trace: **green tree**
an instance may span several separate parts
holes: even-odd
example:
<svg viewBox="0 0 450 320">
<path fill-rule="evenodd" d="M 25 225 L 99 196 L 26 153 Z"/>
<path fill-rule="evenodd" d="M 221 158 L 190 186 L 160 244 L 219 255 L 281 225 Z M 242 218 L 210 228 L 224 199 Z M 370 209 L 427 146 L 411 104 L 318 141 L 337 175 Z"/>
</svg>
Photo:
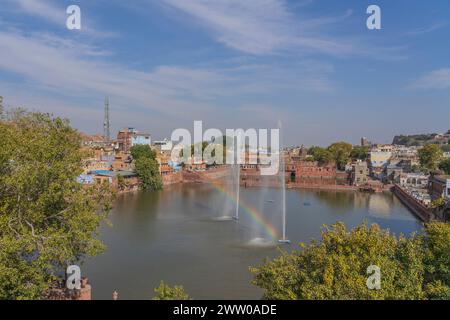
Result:
<svg viewBox="0 0 450 320">
<path fill-rule="evenodd" d="M 436 170 L 438 166 L 438 164 L 442 156 L 442 151 L 438 145 L 434 144 L 427 144 L 418 151 L 420 163 L 422 167 L 428 170 Z"/>
<path fill-rule="evenodd" d="M 445 206 L 446 202 L 445 198 L 442 195 L 442 197 L 435 199 L 432 201 L 431 202 L 431 208 L 441 208 Z"/>
<path fill-rule="evenodd" d="M 314 161 L 318 161 L 319 165 L 324 165 L 330 163 L 333 159 L 333 157 L 331 153 L 326 149 L 316 146 L 312 146 L 308 151 L 308 155 L 310 155 L 313 157 Z"/>
<path fill-rule="evenodd" d="M 82 263 L 86 257 L 96 255 L 105 247 L 96 237 L 100 223 L 106 218 L 110 208 L 112 194 L 107 185 L 98 184 L 91 187 L 83 186 L 76 182 L 77 176 L 82 173 L 82 160 L 85 154 L 80 150 L 81 140 L 79 134 L 70 126 L 69 121 L 51 117 L 47 114 L 19 111 L 11 112 L 0 120 L 0 207 L 0 299 L 41 299 L 51 283 L 61 279 L 61 275 L 68 265 Z"/>
<path fill-rule="evenodd" d="M 406 238 L 402 236 L 398 238 L 376 225 L 369 226 L 365 224 L 356 227 L 349 232 L 341 222 L 323 229 L 321 242 L 315 241 L 308 245 L 301 244 L 301 250 L 290 253 L 283 252 L 281 256 L 271 261 L 266 261 L 263 266 L 251 269 L 254 275 L 253 283 L 264 290 L 264 298 L 269 299 L 414 299 L 438 298 L 447 299 L 450 286 L 449 272 L 450 260 L 450 234 L 449 225 L 444 223 L 433 223 L 426 226 L 423 234 Z M 367 268 L 373 264 L 381 269 L 381 290 L 370 290 L 367 286 Z"/>
<path fill-rule="evenodd" d="M 332 156 L 335 161 L 337 166 L 339 170 L 344 170 L 347 163 L 349 162 L 351 154 L 353 147 L 351 144 L 344 142 L 338 142 L 333 144 L 328 147 L 328 151 L 332 154 Z"/>
<path fill-rule="evenodd" d="M 126 182 L 124 177 L 120 174 L 117 175 L 118 183 L 118 189 L 120 190 L 124 190 L 126 186 Z"/>
<path fill-rule="evenodd" d="M 425 230 L 422 241 L 424 244 L 425 251 L 424 256 L 425 278 L 425 291 L 428 298 L 433 299 L 441 299 L 450 300 L 450 224 L 446 223 L 433 222 L 425 225 Z"/>
<path fill-rule="evenodd" d="M 188 294 L 184 292 L 184 288 L 181 286 L 177 286 L 171 287 L 167 285 L 162 281 L 161 280 L 160 286 L 154 290 L 156 296 L 152 299 L 155 300 L 190 300 Z"/>
<path fill-rule="evenodd" d="M 450 152 L 450 140 L 449 138 L 448 144 L 442 145 L 441 148 L 443 152 Z"/>
<path fill-rule="evenodd" d="M 136 145 L 132 147 L 131 146 L 130 152 L 134 160 L 138 160 L 139 158 L 143 158 L 156 159 L 156 153 L 154 150 L 153 151 L 149 145 Z"/>
<path fill-rule="evenodd" d="M 162 183 L 159 170 L 159 166 L 158 162 L 154 159 L 149 158 L 145 157 L 140 157 L 135 162 L 135 167 L 134 171 L 138 176 L 140 180 L 140 185 L 141 189 L 154 191 L 162 189 Z"/>
<path fill-rule="evenodd" d="M 444 174 L 450 175 L 450 158 L 448 158 L 444 160 L 439 163 L 439 169 L 440 169 L 446 173 Z"/>
<path fill-rule="evenodd" d="M 369 148 L 365 146 L 354 146 L 351 152 L 351 158 L 354 160 L 363 160 L 363 161 L 367 159 Z"/>
</svg>

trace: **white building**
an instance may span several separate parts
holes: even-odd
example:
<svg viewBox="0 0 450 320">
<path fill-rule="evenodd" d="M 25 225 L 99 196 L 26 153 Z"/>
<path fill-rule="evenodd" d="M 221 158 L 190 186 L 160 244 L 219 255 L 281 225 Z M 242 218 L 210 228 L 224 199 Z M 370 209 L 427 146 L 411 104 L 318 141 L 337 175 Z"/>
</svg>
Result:
<svg viewBox="0 0 450 320">
<path fill-rule="evenodd" d="M 165 139 L 161 141 L 154 141 L 153 145 L 161 150 L 161 152 L 168 152 L 172 151 L 173 147 L 173 144 L 171 140 Z"/>
<path fill-rule="evenodd" d="M 427 188 L 428 184 L 429 176 L 424 174 L 416 173 L 403 173 L 398 176 L 396 183 L 397 182 L 401 187 L 416 188 Z"/>
</svg>

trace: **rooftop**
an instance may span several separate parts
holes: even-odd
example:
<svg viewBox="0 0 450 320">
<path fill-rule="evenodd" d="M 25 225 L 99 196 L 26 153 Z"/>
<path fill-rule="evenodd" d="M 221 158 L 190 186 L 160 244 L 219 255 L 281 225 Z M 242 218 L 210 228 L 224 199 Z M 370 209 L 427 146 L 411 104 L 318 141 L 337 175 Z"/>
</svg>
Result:
<svg viewBox="0 0 450 320">
<path fill-rule="evenodd" d="M 97 171 L 93 171 L 93 173 L 100 176 L 115 177 L 118 175 L 120 175 L 124 177 L 131 177 L 136 176 L 136 173 L 135 173 L 131 171 L 118 171 L 100 170 L 95 170 Z"/>
</svg>

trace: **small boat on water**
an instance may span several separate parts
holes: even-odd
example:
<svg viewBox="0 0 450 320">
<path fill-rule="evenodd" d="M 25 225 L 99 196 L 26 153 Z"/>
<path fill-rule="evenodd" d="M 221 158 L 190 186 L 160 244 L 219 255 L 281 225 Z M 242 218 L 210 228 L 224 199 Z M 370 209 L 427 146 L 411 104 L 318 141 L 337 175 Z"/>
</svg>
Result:
<svg viewBox="0 0 450 320">
<path fill-rule="evenodd" d="M 306 206 L 311 206 L 311 203 L 309 202 L 304 202 L 303 205 Z"/>
<path fill-rule="evenodd" d="M 273 200 L 266 200 L 266 202 L 272 203 L 276 201 Z"/>
</svg>

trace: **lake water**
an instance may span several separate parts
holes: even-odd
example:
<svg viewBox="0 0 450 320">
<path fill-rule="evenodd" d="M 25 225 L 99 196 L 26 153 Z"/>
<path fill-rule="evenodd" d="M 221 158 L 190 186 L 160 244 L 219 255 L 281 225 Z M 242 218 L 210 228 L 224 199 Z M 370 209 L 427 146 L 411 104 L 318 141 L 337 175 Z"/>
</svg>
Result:
<svg viewBox="0 0 450 320">
<path fill-rule="evenodd" d="M 242 204 L 239 211 L 240 220 L 222 221 L 221 216 L 234 214 L 235 206 L 233 195 L 216 186 L 208 184 L 187 184 L 168 187 L 162 192 L 141 192 L 119 195 L 110 217 L 113 227 L 102 226 L 101 237 L 107 247 L 105 252 L 87 261 L 82 267 L 83 275 L 88 276 L 93 289 L 93 299 L 111 299 L 113 290 L 118 290 L 120 299 L 152 299 L 153 290 L 163 280 L 170 285 L 181 284 L 193 299 L 259 299 L 262 295 L 260 289 L 249 284 L 252 278 L 248 267 L 261 264 L 266 257 L 273 258 L 278 254 L 277 246 L 260 246 L 261 242 L 274 244 L 281 233 L 281 191 L 277 189 L 253 188 L 241 189 Z M 351 227 L 363 222 L 376 223 L 396 233 L 408 234 L 421 229 L 421 224 L 391 193 L 369 194 L 344 191 L 327 191 L 290 189 L 286 191 L 287 221 L 287 235 L 293 244 L 281 246 L 285 249 L 296 249 L 298 242 L 307 242 L 314 238 L 319 239 L 321 225 L 342 221 Z"/>
</svg>

